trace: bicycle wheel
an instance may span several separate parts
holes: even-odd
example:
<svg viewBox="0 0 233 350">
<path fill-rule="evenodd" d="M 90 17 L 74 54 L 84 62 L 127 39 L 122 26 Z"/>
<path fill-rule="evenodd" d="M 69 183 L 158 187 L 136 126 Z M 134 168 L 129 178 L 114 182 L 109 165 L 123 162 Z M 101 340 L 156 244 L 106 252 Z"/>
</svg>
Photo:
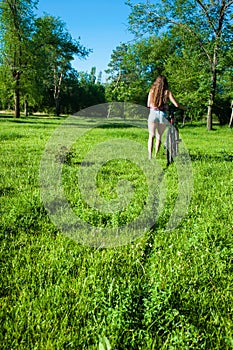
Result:
<svg viewBox="0 0 233 350">
<path fill-rule="evenodd" d="M 173 136 L 172 127 L 170 126 L 167 133 L 166 141 L 166 145 L 167 161 L 167 166 L 169 166 L 173 161 L 173 156 L 172 158 L 173 152 Z"/>
</svg>

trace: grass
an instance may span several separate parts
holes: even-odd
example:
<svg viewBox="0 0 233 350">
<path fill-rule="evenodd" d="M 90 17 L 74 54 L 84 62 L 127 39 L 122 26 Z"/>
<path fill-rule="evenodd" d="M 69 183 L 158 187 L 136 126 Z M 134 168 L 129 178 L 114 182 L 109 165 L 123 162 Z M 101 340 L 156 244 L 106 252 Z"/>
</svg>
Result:
<svg viewBox="0 0 233 350">
<path fill-rule="evenodd" d="M 166 224 L 171 214 L 177 195 L 177 176 L 175 166 L 171 165 L 165 172 L 167 192 L 166 203 L 155 227 L 127 245 L 108 249 L 98 249 L 79 244 L 64 236 L 51 221 L 45 210 L 40 196 L 39 169 L 46 142 L 55 129 L 64 119 L 34 117 L 20 120 L 5 117 L 1 117 L 0 145 L 1 149 L 0 205 L 1 217 L 0 229 L 1 237 L 1 349 L 10 349 L 151 349 L 233 349 L 232 304 L 232 259 L 233 247 L 232 240 L 233 218 L 232 206 L 233 166 L 233 146 L 232 129 L 216 125 L 214 131 L 207 132 L 205 127 L 200 125 L 186 126 L 180 132 L 191 157 L 194 183 L 192 199 L 187 212 L 180 225 L 170 232 L 166 231 Z M 124 128 L 117 125 L 113 128 L 96 128 L 75 145 L 66 157 L 63 169 L 63 181 L 66 195 L 75 212 L 91 224 L 115 227 L 120 224 L 129 222 L 141 211 L 147 189 L 143 173 L 127 161 L 113 160 L 102 167 L 97 178 L 98 192 L 106 199 L 114 200 L 117 196 L 116 185 L 119 178 L 130 181 L 135 189 L 132 207 L 113 214 L 100 214 L 81 200 L 77 185 L 77 170 L 85 153 L 97 144 L 113 137 L 124 137 L 132 139 L 146 147 L 147 141 L 147 132 L 139 128 Z M 159 157 L 160 166 L 165 167 L 165 153 L 162 148 Z"/>
</svg>

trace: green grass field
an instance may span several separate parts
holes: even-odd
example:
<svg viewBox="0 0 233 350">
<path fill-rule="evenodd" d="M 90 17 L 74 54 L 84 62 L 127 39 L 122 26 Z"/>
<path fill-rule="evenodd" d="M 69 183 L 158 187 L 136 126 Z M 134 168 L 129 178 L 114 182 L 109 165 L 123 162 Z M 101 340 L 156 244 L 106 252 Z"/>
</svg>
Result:
<svg viewBox="0 0 233 350">
<path fill-rule="evenodd" d="M 233 129 L 214 125 L 214 131 L 208 132 L 202 124 L 187 125 L 181 129 L 181 136 L 189 152 L 192 163 L 194 185 L 192 198 L 186 215 L 177 228 L 171 231 L 165 229 L 177 197 L 176 170 L 173 163 L 165 172 L 167 192 L 165 205 L 155 227 L 127 245 L 113 248 L 101 249 L 82 245 L 64 236 L 51 221 L 45 209 L 40 196 L 39 169 L 46 143 L 52 133 L 64 119 L 32 117 L 18 120 L 3 115 L 0 119 L 1 175 L 0 179 L 1 211 L 0 233 L 1 237 L 1 349 L 38 349 L 42 350 L 59 349 L 136 349 L 172 349 L 176 350 L 233 349 L 233 324 L 232 320 L 233 302 L 233 272 L 232 268 L 233 246 L 232 240 L 233 222 Z M 68 153 L 63 168 L 64 189 L 70 203 L 78 215 L 94 225 L 115 226 L 128 222 L 138 215 L 143 205 L 146 188 L 144 175 L 126 161 L 113 161 L 104 166 L 97 179 L 100 194 L 107 199 L 116 197 L 115 187 L 119 177 L 131 181 L 135 189 L 133 206 L 119 214 L 108 216 L 91 211 L 82 201 L 77 187 L 76 174 L 83 155 L 97 143 L 113 137 L 125 137 L 147 146 L 147 131 L 139 128 L 116 128 L 96 128 Z M 165 152 L 162 147 L 158 161 L 165 167 Z"/>
</svg>

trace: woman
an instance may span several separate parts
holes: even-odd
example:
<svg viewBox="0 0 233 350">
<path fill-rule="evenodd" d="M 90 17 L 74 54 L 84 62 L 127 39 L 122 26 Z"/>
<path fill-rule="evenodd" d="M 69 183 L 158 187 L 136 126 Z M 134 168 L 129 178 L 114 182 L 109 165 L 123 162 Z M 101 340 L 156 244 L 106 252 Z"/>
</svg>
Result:
<svg viewBox="0 0 233 350">
<path fill-rule="evenodd" d="M 168 87 L 168 83 L 166 77 L 163 75 L 159 75 L 151 87 L 148 97 L 147 107 L 150 108 L 150 111 L 148 119 L 148 129 L 149 133 L 148 146 L 148 156 L 150 160 L 152 158 L 152 154 L 154 143 L 155 133 L 156 131 L 156 156 L 160 148 L 162 136 L 164 131 L 166 127 L 169 123 L 167 119 L 168 105 L 169 100 L 178 108 L 183 109 L 187 109 L 181 105 L 176 101 Z"/>
</svg>

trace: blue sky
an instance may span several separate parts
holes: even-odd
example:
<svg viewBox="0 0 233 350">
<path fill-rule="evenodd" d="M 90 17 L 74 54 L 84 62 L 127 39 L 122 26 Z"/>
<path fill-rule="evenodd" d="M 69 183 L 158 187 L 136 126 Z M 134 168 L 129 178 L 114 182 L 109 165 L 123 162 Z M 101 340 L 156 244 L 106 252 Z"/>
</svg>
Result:
<svg viewBox="0 0 233 350">
<path fill-rule="evenodd" d="M 105 76 L 104 71 L 109 63 L 112 51 L 121 43 L 130 41 L 134 37 L 127 31 L 127 18 L 130 11 L 129 7 L 125 5 L 124 0 L 43 0 L 39 0 L 37 15 L 41 16 L 44 12 L 54 16 L 59 17 L 66 23 L 67 29 L 74 39 L 78 39 L 80 36 L 80 43 L 86 47 L 92 49 L 93 51 L 86 60 L 75 59 L 73 62 L 73 66 L 79 71 L 85 71 L 89 72 L 94 65 L 97 70 L 97 75 L 101 70 L 104 78 Z"/>
</svg>

